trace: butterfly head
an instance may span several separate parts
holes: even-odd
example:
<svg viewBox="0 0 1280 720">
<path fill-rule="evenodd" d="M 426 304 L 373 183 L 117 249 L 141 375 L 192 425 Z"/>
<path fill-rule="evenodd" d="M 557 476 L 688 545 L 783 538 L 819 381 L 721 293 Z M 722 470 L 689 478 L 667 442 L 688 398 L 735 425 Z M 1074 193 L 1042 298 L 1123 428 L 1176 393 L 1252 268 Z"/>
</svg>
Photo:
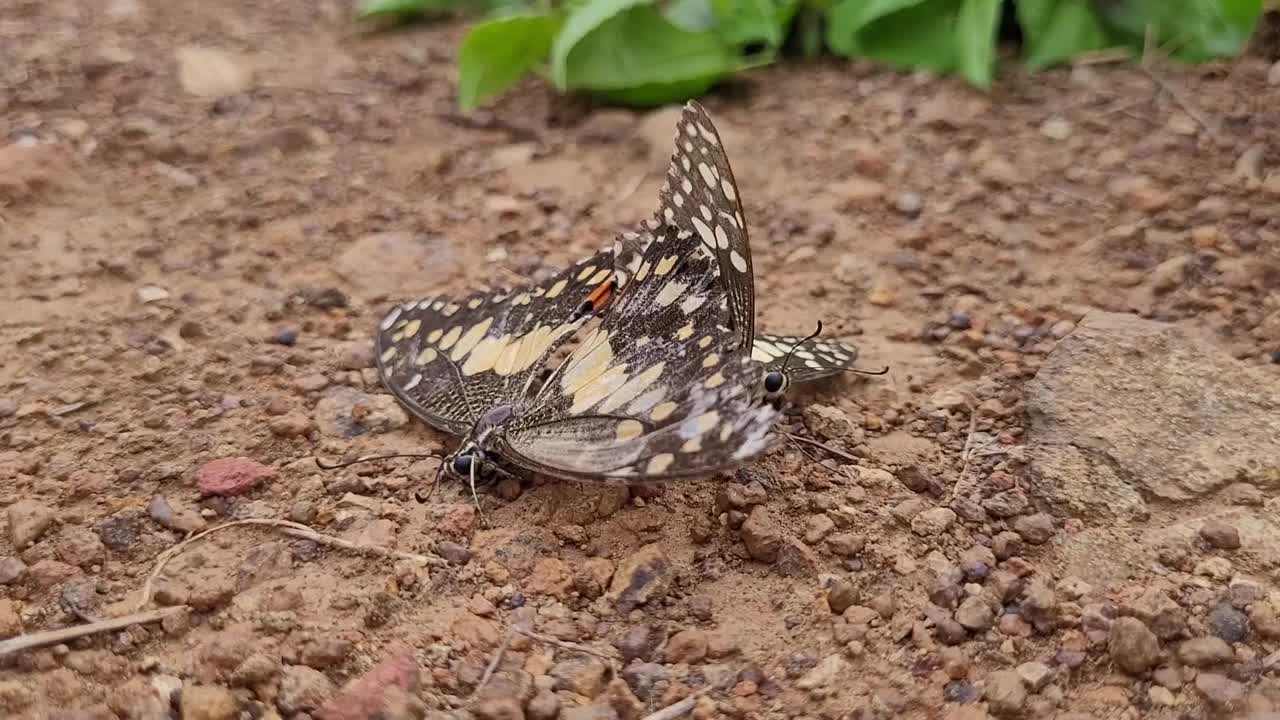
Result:
<svg viewBox="0 0 1280 720">
<path fill-rule="evenodd" d="M 790 384 L 789 376 L 783 370 L 770 370 L 765 372 L 762 381 L 762 388 L 764 392 L 764 399 L 768 402 L 776 406 L 781 400 L 785 394 Z"/>
<path fill-rule="evenodd" d="M 440 473 L 445 474 L 453 479 L 471 482 L 473 477 L 478 483 L 492 479 L 495 473 L 495 466 L 488 458 L 487 454 L 474 442 L 468 441 L 450 456 L 446 457 L 441 466 Z"/>
</svg>

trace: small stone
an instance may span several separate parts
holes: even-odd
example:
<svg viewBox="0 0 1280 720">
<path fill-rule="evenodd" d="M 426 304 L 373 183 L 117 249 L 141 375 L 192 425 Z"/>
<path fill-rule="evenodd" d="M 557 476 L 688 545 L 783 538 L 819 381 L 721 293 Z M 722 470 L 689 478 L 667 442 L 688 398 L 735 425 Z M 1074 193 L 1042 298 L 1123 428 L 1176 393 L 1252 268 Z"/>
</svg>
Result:
<svg viewBox="0 0 1280 720">
<path fill-rule="evenodd" d="M 783 545 L 782 529 L 772 517 L 764 505 L 754 507 L 741 529 L 741 536 L 748 552 L 754 560 L 771 564 L 777 560 Z"/>
<path fill-rule="evenodd" d="M 263 465 L 245 457 L 229 457 L 211 461 L 202 466 L 197 473 L 197 486 L 202 494 L 208 496 L 233 496 L 245 493 L 264 480 L 273 476 L 275 471 L 270 467 Z"/>
<path fill-rule="evenodd" d="M 1230 560 L 1222 557 L 1210 557 L 1199 562 L 1194 566 L 1193 571 L 1194 575 L 1206 577 L 1222 582 L 1229 580 L 1233 573 L 1233 566 Z"/>
<path fill-rule="evenodd" d="M 1053 671 L 1048 665 L 1035 661 L 1024 663 L 1018 666 L 1015 672 L 1031 692 L 1040 692 L 1053 678 Z"/>
<path fill-rule="evenodd" d="M 1148 688 L 1148 697 L 1153 705 L 1170 707 L 1176 705 L 1177 701 L 1175 695 L 1167 688 L 1157 685 L 1153 685 Z"/>
<path fill-rule="evenodd" d="M 1238 158 L 1233 168 L 1233 177 L 1239 180 L 1250 181 L 1262 180 L 1265 163 L 1265 157 L 1269 148 L 1262 144 L 1254 144 L 1247 147 Z"/>
<path fill-rule="evenodd" d="M 962 601 L 955 613 L 955 619 L 964 627 L 972 631 L 980 632 L 991 628 L 994 622 L 994 613 L 990 605 L 979 596 L 971 596 Z"/>
<path fill-rule="evenodd" d="M 1019 517 L 1015 520 L 1013 525 L 1015 532 L 1027 542 L 1033 545 L 1040 545 L 1048 541 L 1054 535 L 1054 525 L 1051 516 L 1044 513 L 1037 513 L 1032 515 Z"/>
<path fill-rule="evenodd" d="M 572 571 L 563 561 L 553 557 L 544 557 L 536 561 L 527 581 L 527 592 L 536 595 L 549 595 L 555 597 L 565 597 L 574 585 Z M 641 575 L 646 571 L 629 568 L 633 579 L 637 577 L 633 574 L 638 571 Z"/>
<path fill-rule="evenodd" d="M 1115 664 L 1126 672 L 1135 675 L 1146 672 L 1158 662 L 1160 654 L 1159 640 L 1140 620 L 1130 617 L 1121 617 L 1112 624 L 1108 642 L 1108 651 Z"/>
<path fill-rule="evenodd" d="M 862 441 L 864 432 L 861 426 L 857 424 L 842 410 L 833 406 L 821 404 L 811 404 L 805 406 L 803 410 L 805 426 L 818 437 L 826 441 L 842 440 L 855 444 Z"/>
<path fill-rule="evenodd" d="M 1239 532 L 1234 526 L 1220 519 L 1210 519 L 1204 523 L 1199 531 L 1201 538 L 1214 548 L 1229 550 L 1239 549 L 1241 545 Z"/>
<path fill-rule="evenodd" d="M 435 547 L 435 552 L 452 565 L 457 566 L 462 566 L 467 564 L 471 558 L 471 552 L 467 547 L 452 541 L 439 541 Z"/>
<path fill-rule="evenodd" d="M 929 506 L 927 501 L 918 497 L 910 497 L 894 506 L 890 511 L 895 518 L 904 524 L 910 524 L 916 516 L 925 511 Z"/>
<path fill-rule="evenodd" d="M 946 617 L 937 619 L 935 623 L 934 634 L 938 641 L 946 645 L 952 646 L 961 644 L 968 639 L 968 634 L 964 626 L 952 619 Z"/>
<path fill-rule="evenodd" d="M 236 587 L 233 579 L 219 575 L 204 575 L 202 581 L 194 584 L 187 603 L 198 612 L 208 612 L 216 610 L 229 604 L 236 594 Z"/>
<path fill-rule="evenodd" d="M 55 516 L 52 510 L 42 504 L 32 500 L 20 500 L 9 506 L 7 513 L 10 539 L 15 549 L 23 550 L 38 541 L 53 524 Z"/>
<path fill-rule="evenodd" d="M 179 66 L 178 71 L 179 80 L 184 90 L 192 95 L 209 98 L 214 98 L 240 94 L 249 89 L 253 78 L 253 70 L 246 60 L 230 53 L 215 49 L 190 46 L 185 46 L 177 49 L 175 55 Z"/>
<path fill-rule="evenodd" d="M 1046 119 L 1041 125 L 1040 130 L 1041 134 L 1051 139 L 1061 141 L 1066 139 L 1071 135 L 1072 127 L 1068 121 L 1058 116 L 1054 116 Z"/>
<path fill-rule="evenodd" d="M 838 654 L 831 654 L 822 659 L 815 667 L 807 672 L 795 682 L 799 689 L 808 690 L 827 687 L 844 676 L 850 665 Z"/>
<path fill-rule="evenodd" d="M 669 639 L 665 653 L 667 662 L 675 664 L 681 663 L 692 664 L 700 662 L 706 657 L 708 649 L 708 640 L 705 632 L 695 628 L 680 630 Z"/>
<path fill-rule="evenodd" d="M 331 636 L 321 636 L 312 639 L 303 646 L 299 658 L 302 664 L 321 670 L 336 666 L 344 662 L 353 649 L 354 645 L 351 641 L 344 638 Z"/>
<path fill-rule="evenodd" d="M 1200 672 L 1197 676 L 1195 682 L 1195 687 L 1213 707 L 1221 711 L 1232 712 L 1238 710 L 1243 706 L 1246 695 L 1246 687 L 1241 683 L 1230 679 L 1220 674 Z"/>
<path fill-rule="evenodd" d="M 943 691 L 943 698 L 946 702 L 953 703 L 963 706 L 977 703 L 982 700 L 984 691 L 972 683 L 959 678 L 945 685 Z M 954 713 L 948 717 L 957 718 L 967 717 L 959 713 Z M 973 717 L 990 717 L 983 712 L 982 715 Z"/>
<path fill-rule="evenodd" d="M 1178 648 L 1178 657 L 1185 664 L 1195 667 L 1206 667 L 1221 663 L 1234 662 L 1234 653 L 1230 645 L 1219 637 L 1207 636 L 1184 641 Z"/>
<path fill-rule="evenodd" d="M 238 687 L 252 687 L 268 681 L 279 673 L 281 668 L 280 661 L 264 654 L 253 654 L 248 657 L 235 668 L 230 677 L 231 685 Z"/>
<path fill-rule="evenodd" d="M 504 696 L 489 696 L 481 698 L 474 706 L 473 711 L 475 717 L 479 720 L 523 720 L 527 716 L 522 708 L 519 698 L 508 695 Z M 557 698 L 556 703 L 556 712 L 559 713 L 559 703 Z"/>
<path fill-rule="evenodd" d="M 811 516 L 806 527 L 804 535 L 804 541 L 808 544 L 812 545 L 821 542 L 828 534 L 834 530 L 835 524 L 831 518 L 824 514 L 820 514 Z"/>
<path fill-rule="evenodd" d="M 926 537 L 936 537 L 947 531 L 955 523 L 957 516 L 954 511 L 946 507 L 936 507 L 924 511 L 915 516 L 911 522 L 912 531 L 916 534 Z"/>
<path fill-rule="evenodd" d="M 1053 631 L 1056 626 L 1059 612 L 1059 606 L 1056 594 L 1043 578 L 1033 578 L 1027 585 L 1023 593 L 1023 600 L 1019 608 L 1022 617 L 1033 625 L 1039 632 L 1047 634 Z"/>
<path fill-rule="evenodd" d="M 1011 637 L 1029 637 L 1033 631 L 1031 625 L 1024 620 L 1019 614 L 1007 613 L 1000 617 L 997 626 L 1000 632 L 1004 635 Z"/>
<path fill-rule="evenodd" d="M 379 717 L 391 719 L 412 717 L 393 712 L 391 706 L 397 693 L 403 693 L 415 697 L 419 690 L 419 668 L 411 653 L 404 652 L 393 656 L 381 662 L 359 677 L 349 682 L 331 699 L 324 705 L 318 715 L 321 720 L 362 720 Z"/>
<path fill-rule="evenodd" d="M 277 703 L 283 712 L 291 714 L 318 710 L 334 692 L 334 685 L 322 672 L 306 666 L 296 665 L 287 665 L 283 667 Z"/>
<path fill-rule="evenodd" d="M 1250 606 L 1248 617 L 1252 627 L 1262 637 L 1272 640 L 1280 639 L 1280 598 L 1273 595 Z"/>
<path fill-rule="evenodd" d="M 205 686 L 185 686 L 181 692 L 181 720 L 235 720 L 239 713 L 237 698 L 231 691 L 221 687 Z"/>
<path fill-rule="evenodd" d="M 637 660 L 648 661 L 653 659 L 653 654 L 657 648 L 663 644 L 666 638 L 665 634 L 649 624 L 642 624 L 631 627 L 615 644 L 625 661 Z"/>
<path fill-rule="evenodd" d="M 1207 619 L 1209 628 L 1212 634 L 1228 643 L 1237 643 L 1246 640 L 1249 630 L 1249 620 L 1245 614 L 1228 603 L 1219 604 L 1212 610 Z"/>
<path fill-rule="evenodd" d="M 834 554 L 844 557 L 852 557 L 861 554 L 865 548 L 866 544 L 866 540 L 865 536 L 851 533 L 839 533 L 828 537 L 827 542 L 828 546 Z"/>
<path fill-rule="evenodd" d="M 1022 679 L 1013 671 L 996 671 L 988 674 L 985 679 L 985 698 L 991 711 L 998 715 L 1014 715 L 1020 713 L 1027 699 L 1027 692 Z"/>
<path fill-rule="evenodd" d="M 193 509 L 182 506 L 175 508 L 165 496 L 155 495 L 148 506 L 148 514 L 156 523 L 168 529 L 185 534 L 203 530 L 207 524 L 203 517 Z"/>
<path fill-rule="evenodd" d="M 1023 551 L 1023 541 L 1020 535 L 1014 532 L 1008 531 L 1004 531 L 997 534 L 992 541 L 992 550 L 995 557 L 999 560 L 1005 560 L 1018 555 Z"/>
<path fill-rule="evenodd" d="M 528 720 L 556 720 L 559 716 L 561 703 L 559 697 L 550 691 L 544 690 L 537 693 L 528 703 L 526 710 Z"/>
<path fill-rule="evenodd" d="M 991 157 L 979 169 L 979 177 L 990 185 L 998 187 L 1009 187 L 1021 184 L 1023 180 L 1021 174 L 1013 164 L 1003 158 L 997 157 Z"/>
<path fill-rule="evenodd" d="M 10 585 L 21 581 L 27 573 L 27 566 L 21 559 L 14 557 L 0 557 L 0 585 Z"/>
<path fill-rule="evenodd" d="M 558 688 L 567 690 L 588 698 L 595 698 L 603 692 L 607 681 L 608 669 L 600 659 L 592 656 L 572 658 L 555 664 L 547 674 L 556 679 Z"/>
<path fill-rule="evenodd" d="M 311 432 L 315 427 L 310 417 L 299 411 L 290 411 L 281 416 L 272 418 L 268 423 L 268 428 L 273 435 L 286 438 L 301 437 Z"/>
<path fill-rule="evenodd" d="M 23 625 L 16 601 L 9 599 L 0 599 L 0 640 L 21 634 L 23 630 Z"/>
<path fill-rule="evenodd" d="M 613 576 L 609 597 L 625 612 L 650 602 L 661 600 L 669 591 L 674 572 L 671 562 L 659 546 L 655 544 L 645 546 L 621 562 Z"/>
<path fill-rule="evenodd" d="M 911 191 L 904 191 L 894 195 L 893 206 L 896 211 L 906 217 L 913 218 L 918 217 L 923 208 L 924 202 L 923 197 L 918 193 Z"/>
<path fill-rule="evenodd" d="M 168 299 L 171 295 L 166 289 L 152 285 L 146 285 L 138 288 L 135 292 L 135 297 L 139 303 L 146 304 L 157 302 Z"/>
<path fill-rule="evenodd" d="M 827 596 L 827 601 L 832 614 L 842 614 L 850 607 L 857 604 L 860 595 L 853 583 L 846 579 L 840 578 L 833 582 Z"/>
<path fill-rule="evenodd" d="M 1222 490 L 1220 494 L 1223 501 L 1230 505 L 1243 506 L 1262 506 L 1267 498 L 1260 488 L 1253 484 L 1236 482 L 1229 485 Z"/>
</svg>

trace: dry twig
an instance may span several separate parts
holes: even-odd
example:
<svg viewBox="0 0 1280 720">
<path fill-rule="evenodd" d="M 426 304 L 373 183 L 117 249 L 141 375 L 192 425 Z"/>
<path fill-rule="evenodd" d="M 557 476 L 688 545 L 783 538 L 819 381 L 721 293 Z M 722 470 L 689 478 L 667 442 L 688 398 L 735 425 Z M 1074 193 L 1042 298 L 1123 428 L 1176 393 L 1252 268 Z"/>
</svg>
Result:
<svg viewBox="0 0 1280 720">
<path fill-rule="evenodd" d="M 573 651 L 592 655 L 613 662 L 620 661 L 617 656 L 582 645 L 575 643 L 561 640 L 519 627 L 513 627 L 513 630 L 535 641 Z"/>
<path fill-rule="evenodd" d="M 491 679 L 510 645 L 515 635 L 516 630 L 513 626 L 506 634 L 502 642 L 487 667 L 475 689 L 472 696 L 478 695 Z"/>
<path fill-rule="evenodd" d="M 824 450 L 833 455 L 840 458 L 856 464 L 861 463 L 860 459 L 850 454 L 818 441 L 789 433 L 783 434 L 794 441 L 805 443 Z"/>
<path fill-rule="evenodd" d="M 962 469 L 941 507 L 948 507 L 954 499 L 960 486 L 964 481 L 967 475 L 971 459 L 972 444 L 976 429 L 977 412 L 976 408 L 969 406 L 970 419 L 966 438 L 962 453 Z"/>
<path fill-rule="evenodd" d="M 640 720 L 673 720 L 682 716 L 692 710 L 700 697 L 708 692 L 710 688 L 705 688 L 673 704 L 648 715 Z"/>
<path fill-rule="evenodd" d="M 23 635 L 0 642 L 0 657 L 27 649 L 65 642 L 91 634 L 123 629 L 134 625 L 154 622 L 188 609 L 185 605 L 167 607 L 94 622 L 61 629 Z"/>
<path fill-rule="evenodd" d="M 149 603 L 152 595 L 154 582 L 159 576 L 168 562 L 185 548 L 211 534 L 228 528 L 245 525 L 255 525 L 272 527 L 287 535 L 312 541 L 324 545 L 391 558 L 406 559 L 432 566 L 443 566 L 448 563 L 441 558 L 394 550 L 384 547 L 357 543 L 331 536 L 321 534 L 302 524 L 281 520 L 261 518 L 252 518 L 228 522 L 200 532 L 167 549 L 158 556 L 156 565 L 145 581 L 137 608 L 141 610 Z"/>
</svg>

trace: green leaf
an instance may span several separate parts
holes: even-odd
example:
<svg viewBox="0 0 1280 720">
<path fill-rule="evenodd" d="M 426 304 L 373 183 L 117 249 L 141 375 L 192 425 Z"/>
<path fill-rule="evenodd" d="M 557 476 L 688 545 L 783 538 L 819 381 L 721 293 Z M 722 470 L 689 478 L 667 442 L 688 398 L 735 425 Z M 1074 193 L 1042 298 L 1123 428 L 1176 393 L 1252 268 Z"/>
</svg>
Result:
<svg viewBox="0 0 1280 720">
<path fill-rule="evenodd" d="M 923 4 L 929 0 L 839 0 L 832 7 L 828 22 L 827 45 L 840 54 L 853 55 L 857 53 L 860 33 L 874 21 L 891 14 Z"/>
<path fill-rule="evenodd" d="M 460 47 L 458 57 L 458 83 L 459 103 L 463 110 L 470 110 L 483 101 L 506 90 L 524 76 L 534 66 L 545 60 L 560 26 L 560 18 L 548 15 L 524 15 L 494 19 L 474 25 L 467 34 Z"/>
<path fill-rule="evenodd" d="M 1067 61 L 1083 53 L 1105 48 L 1110 44 L 1103 29 L 1089 7 L 1088 0 L 1017 0 L 1016 8 L 1018 20 L 1024 35 L 1024 63 L 1032 72 L 1058 63 Z"/>
<path fill-rule="evenodd" d="M 651 105 L 682 100 L 705 91 L 713 83 L 743 66 L 736 53 L 714 33 L 695 33 L 680 29 L 664 18 L 652 6 L 642 5 L 627 9 L 605 20 L 565 50 L 560 58 L 560 78 L 565 88 L 598 91 L 629 91 L 622 94 L 615 92 L 610 97 L 629 104 Z M 557 39 L 557 44 L 570 33 L 567 26 Z"/>
<path fill-rule="evenodd" d="M 716 28 L 719 22 L 717 15 L 712 6 L 712 0 L 674 0 L 666 5 L 663 14 L 672 24 L 684 30 L 692 32 L 703 32 L 710 31 Z"/>
<path fill-rule="evenodd" d="M 1236 56 L 1243 50 L 1262 13 L 1262 0 L 1185 0 L 1178 2 L 1163 0 L 1111 0 L 1093 4 L 1098 17 L 1108 30 L 1131 47 L 1142 50 L 1147 41 L 1147 30 L 1151 27 L 1157 45 L 1179 59 L 1194 62 L 1220 57 Z"/>
<path fill-rule="evenodd" d="M 568 89 L 568 62 L 570 54 L 583 39 L 612 18 L 633 7 L 649 4 L 652 0 L 588 0 L 571 11 L 560 33 L 556 38 L 552 51 L 552 79 L 561 90 Z"/>
<path fill-rule="evenodd" d="M 763 42 L 771 48 L 778 48 L 783 44 L 785 21 L 787 9 L 778 5 L 772 0 L 710 0 L 718 21 L 717 32 L 727 42 L 737 45 L 742 45 L 754 42 Z"/>
<path fill-rule="evenodd" d="M 459 4 L 453 0 L 369 0 L 360 8 L 359 17 L 363 19 L 384 16 L 404 16 L 421 15 L 436 11 L 447 10 Z"/>
<path fill-rule="evenodd" d="M 960 73 L 973 84 L 984 89 L 990 88 L 994 72 L 996 33 L 1000 18 L 1001 0 L 963 0 L 957 16 L 955 41 L 957 50 L 956 57 Z"/>
</svg>

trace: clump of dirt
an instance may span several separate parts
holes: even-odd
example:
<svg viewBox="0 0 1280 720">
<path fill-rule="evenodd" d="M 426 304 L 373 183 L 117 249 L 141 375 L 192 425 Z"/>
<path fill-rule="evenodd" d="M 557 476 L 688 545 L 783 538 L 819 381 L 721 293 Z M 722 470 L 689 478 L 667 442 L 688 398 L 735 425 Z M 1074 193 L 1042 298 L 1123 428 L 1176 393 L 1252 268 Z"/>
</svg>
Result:
<svg viewBox="0 0 1280 720">
<path fill-rule="evenodd" d="M 135 612 L 160 555 L 191 535 L 233 520 L 289 521 L 324 534 L 315 539 L 257 523 L 217 531 L 167 558 L 145 607 L 173 608 L 157 620 L 0 656 L 0 712 L 12 718 L 317 717 L 635 718 L 690 697 L 693 717 L 1262 717 L 1280 710 L 1280 600 L 1274 427 L 1280 371 L 1280 70 L 1263 46 L 1236 61 L 1145 72 L 1125 65 L 1082 66 L 1025 77 L 1012 68 L 990 97 L 950 80 L 844 63 L 788 64 L 750 72 L 734 92 L 705 98 L 731 156 L 751 230 L 761 328 L 806 334 L 817 318 L 887 377 L 851 377 L 797 393 L 786 426 L 842 451 L 791 445 L 731 478 L 633 489 L 548 482 L 509 483 L 484 498 L 485 526 L 461 487 L 441 487 L 419 504 L 439 461 L 402 460 L 322 472 L 312 459 L 450 448 L 453 441 L 412 420 L 380 386 L 371 358 L 374 324 L 392 301 L 544 276 L 652 212 L 679 109 L 640 113 L 566 101 L 533 82 L 467 119 L 455 113 L 451 59 L 464 26 L 450 23 L 354 37 L 345 3 L 105 3 L 93 12 L 63 0 L 0 9 L 0 240 L 3 244 L 0 405 L 0 640 Z"/>
</svg>

